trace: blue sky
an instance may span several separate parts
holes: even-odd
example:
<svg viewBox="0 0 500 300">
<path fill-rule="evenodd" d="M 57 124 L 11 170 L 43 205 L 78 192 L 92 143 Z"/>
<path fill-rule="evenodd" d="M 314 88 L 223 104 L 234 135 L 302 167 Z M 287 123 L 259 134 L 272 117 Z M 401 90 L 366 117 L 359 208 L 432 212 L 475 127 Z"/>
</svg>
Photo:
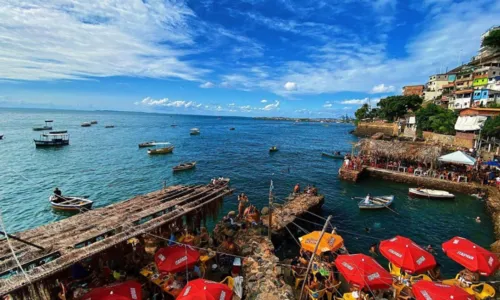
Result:
<svg viewBox="0 0 500 300">
<path fill-rule="evenodd" d="M 429 75 L 453 68 L 461 61 L 467 62 L 478 51 L 481 34 L 500 20 L 500 1 L 402 0 L 204 0 L 200 1 L 132 0 L 33 0 L 26 2 L 15 0 L 3 0 L 0 9 L 0 106 L 21 106 L 84 109 L 107 109 L 219 115 L 323 117 L 335 117 L 352 113 L 364 102 L 376 103 L 381 97 L 400 93 L 402 85 L 423 84 Z"/>
</svg>

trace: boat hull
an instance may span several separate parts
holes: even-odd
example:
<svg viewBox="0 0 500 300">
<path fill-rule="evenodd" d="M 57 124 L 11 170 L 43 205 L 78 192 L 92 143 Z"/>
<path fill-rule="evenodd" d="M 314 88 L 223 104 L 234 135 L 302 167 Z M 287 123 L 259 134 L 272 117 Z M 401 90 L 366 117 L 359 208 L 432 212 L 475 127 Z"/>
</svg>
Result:
<svg viewBox="0 0 500 300">
<path fill-rule="evenodd" d="M 4 136 L 5 135 L 0 135 L 0 140 L 2 140 Z"/>
<path fill-rule="evenodd" d="M 148 154 L 150 155 L 154 155 L 169 154 L 173 152 L 174 147 L 167 147 L 169 148 L 153 149 L 148 149 Z"/>
<path fill-rule="evenodd" d="M 425 190 L 418 191 L 417 189 L 411 188 L 410 188 L 408 193 L 411 197 L 422 198 L 434 199 L 451 200 L 455 198 L 455 195 L 454 195 L 450 193 L 445 193 L 441 194 L 431 193 L 425 192 Z"/>
<path fill-rule="evenodd" d="M 359 209 L 367 210 L 371 210 L 384 209 L 392 205 L 392 204 L 394 200 L 394 196 L 390 195 L 392 196 L 378 196 L 370 198 L 372 199 L 379 199 L 382 201 L 386 201 L 386 202 L 382 204 L 383 203 L 378 204 L 378 203 L 371 202 L 368 204 L 364 203 L 364 199 L 359 202 L 358 205 Z"/>
<path fill-rule="evenodd" d="M 35 127 L 34 126 L 33 131 L 41 131 L 52 130 L 52 127 L 50 126 L 46 126 L 42 127 Z"/>
<path fill-rule="evenodd" d="M 185 164 L 184 166 L 181 165 L 173 167 L 173 172 L 179 172 L 194 169 L 196 166 L 196 162 L 192 163 Z"/>
<path fill-rule="evenodd" d="M 36 147 L 39 148 L 58 147 L 66 146 L 69 145 L 69 140 L 48 141 L 38 140 L 34 140 L 35 144 Z"/>
<path fill-rule="evenodd" d="M 59 211 L 72 212 L 80 212 L 83 210 L 88 210 L 92 209 L 93 201 L 84 198 L 72 197 L 67 197 L 64 201 L 58 200 L 53 196 L 52 195 L 49 199 L 51 204 L 51 207 L 55 210 Z"/>
</svg>

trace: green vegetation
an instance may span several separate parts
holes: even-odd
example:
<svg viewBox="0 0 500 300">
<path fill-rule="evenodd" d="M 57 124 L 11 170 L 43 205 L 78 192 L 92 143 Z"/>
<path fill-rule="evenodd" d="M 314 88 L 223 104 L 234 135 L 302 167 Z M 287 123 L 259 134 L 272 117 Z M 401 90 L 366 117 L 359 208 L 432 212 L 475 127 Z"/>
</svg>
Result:
<svg viewBox="0 0 500 300">
<path fill-rule="evenodd" d="M 488 36 L 484 38 L 483 43 L 482 41 L 482 46 L 488 47 L 494 51 L 500 51 L 500 30 L 495 30 L 491 32 L 490 32 Z"/>
<path fill-rule="evenodd" d="M 492 102 L 487 104 L 487 108 L 500 108 L 500 103 Z"/>
<path fill-rule="evenodd" d="M 389 121 L 393 121 L 398 119 L 406 115 L 410 111 L 416 111 L 421 107 L 422 103 L 422 98 L 416 95 L 410 96 L 391 96 L 380 100 L 377 106 L 380 108 L 378 113 L 379 117 L 387 119 Z"/>
<path fill-rule="evenodd" d="M 493 118 L 489 118 L 485 123 L 482 130 L 482 134 L 485 136 L 490 137 L 494 137 L 500 139 L 500 116 L 497 116 Z"/>
<path fill-rule="evenodd" d="M 355 112 L 356 122 L 356 123 L 364 119 L 372 119 L 377 117 L 378 115 L 378 109 L 370 109 L 369 105 L 365 103 Z"/>
<path fill-rule="evenodd" d="M 452 111 L 431 103 L 432 104 L 427 105 L 416 112 L 416 117 L 417 127 L 419 131 L 431 131 L 436 133 L 445 134 L 455 134 L 454 126 L 458 117 L 456 113 Z"/>
</svg>

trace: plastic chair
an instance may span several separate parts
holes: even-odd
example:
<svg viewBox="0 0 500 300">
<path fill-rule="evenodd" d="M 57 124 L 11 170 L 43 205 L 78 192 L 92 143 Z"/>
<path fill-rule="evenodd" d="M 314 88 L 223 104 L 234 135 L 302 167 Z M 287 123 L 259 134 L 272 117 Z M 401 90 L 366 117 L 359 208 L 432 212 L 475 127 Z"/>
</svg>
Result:
<svg viewBox="0 0 500 300">
<path fill-rule="evenodd" d="M 412 285 L 419 281 L 432 281 L 432 280 L 429 276 L 424 274 L 422 274 L 415 276 L 411 276 L 410 278 L 410 282 Z"/>
<path fill-rule="evenodd" d="M 225 284 L 232 290 L 234 286 L 234 278 L 230 276 L 228 276 L 225 278 L 219 283 Z"/>
<path fill-rule="evenodd" d="M 390 273 L 393 277 L 397 277 L 401 276 L 401 269 L 393 264 L 391 263 L 389 263 L 389 269 Z"/>
<path fill-rule="evenodd" d="M 319 290 L 317 291 L 313 291 L 306 286 L 307 287 L 305 287 L 308 293 L 309 297 L 309 299 L 313 300 L 317 300 L 322 299 L 325 293 L 326 289 Z"/>
<path fill-rule="evenodd" d="M 339 288 L 341 284 L 341 282 L 338 283 L 332 287 L 330 288 L 333 289 L 333 292 L 329 292 L 328 290 L 328 288 L 325 292 L 327 296 L 327 298 L 328 300 L 332 300 L 333 296 L 333 294 L 338 293 Z"/>
<path fill-rule="evenodd" d="M 292 270 L 292 274 L 294 278 L 295 285 L 295 289 L 298 289 L 301 282 L 303 282 L 305 279 L 305 275 L 301 275 L 297 274 L 298 273 L 294 270 Z"/>
<path fill-rule="evenodd" d="M 460 275 L 458 274 L 454 277 L 456 278 L 444 280 L 440 283 L 447 285 L 458 285 L 458 279 Z"/>
<path fill-rule="evenodd" d="M 494 288 L 490 285 L 486 283 L 481 283 L 477 284 L 473 284 L 470 288 L 468 288 L 465 290 L 476 297 L 475 298 L 479 300 L 488 299 L 493 299 L 496 293 Z"/>
</svg>

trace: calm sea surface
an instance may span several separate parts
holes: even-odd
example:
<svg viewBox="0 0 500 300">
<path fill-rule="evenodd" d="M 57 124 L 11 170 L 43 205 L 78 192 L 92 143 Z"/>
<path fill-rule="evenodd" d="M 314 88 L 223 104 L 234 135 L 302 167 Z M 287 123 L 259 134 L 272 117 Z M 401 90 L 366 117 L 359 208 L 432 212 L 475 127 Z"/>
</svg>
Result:
<svg viewBox="0 0 500 300">
<path fill-rule="evenodd" d="M 459 195 L 455 201 L 435 201 L 411 199 L 407 197 L 408 186 L 385 181 L 365 180 L 357 184 L 339 181 L 337 174 L 341 161 L 321 157 L 321 151 L 336 150 L 349 151 L 356 138 L 348 134 L 353 125 L 337 124 L 328 125 L 255 120 L 247 118 L 185 116 L 135 113 L 34 110 L 17 110 L 0 108 L 0 134 L 5 134 L 4 140 L 0 140 L 0 209 L 9 232 L 15 232 L 55 221 L 64 217 L 54 213 L 47 202 L 51 192 L 57 185 L 65 194 L 86 195 L 95 202 L 95 207 L 101 207 L 161 188 L 163 180 L 169 184 L 204 184 L 214 177 L 230 177 L 232 186 L 239 192 L 245 192 L 253 204 L 260 208 L 267 205 L 269 182 L 273 179 L 277 198 L 284 199 L 297 181 L 302 185 L 315 184 L 326 197 L 322 215 L 333 215 L 333 222 L 343 236 L 350 252 L 367 252 L 369 246 L 379 239 L 390 238 L 397 234 L 409 237 L 421 245 L 432 244 L 438 251 L 438 259 L 447 275 L 461 268 L 445 256 L 439 249 L 442 242 L 456 235 L 468 238 L 485 247 L 494 241 L 492 223 L 483 203 L 466 195 Z M 30 129 L 36 125 L 43 125 L 44 119 L 54 119 L 54 130 L 68 130 L 70 134 L 70 146 L 57 149 L 36 149 L 32 140 L 40 135 Z M 351 196 L 365 196 L 368 192 L 373 195 L 394 194 L 396 198 L 394 208 L 399 215 L 388 210 L 376 211 L 360 211 Z M 148 156 L 145 149 L 138 149 L 137 144 L 149 140 L 169 141 L 176 147 L 172 155 Z M 193 160 L 198 162 L 196 170 L 173 175 L 171 167 L 179 163 Z M 225 200 L 224 212 L 237 209 L 236 195 Z M 87 128 L 80 127 L 81 122 L 98 120 L 100 124 Z M 201 136 L 189 136 L 191 127 L 200 127 Z M 268 148 L 275 144 L 279 146 L 279 152 L 270 155 Z M 473 220 L 478 215 L 483 220 L 479 225 Z M 116 128 L 104 129 L 106 124 L 114 124 Z M 313 221 L 322 223 L 321 218 Z M 174 129 L 171 124 L 179 125 Z"/>
</svg>

